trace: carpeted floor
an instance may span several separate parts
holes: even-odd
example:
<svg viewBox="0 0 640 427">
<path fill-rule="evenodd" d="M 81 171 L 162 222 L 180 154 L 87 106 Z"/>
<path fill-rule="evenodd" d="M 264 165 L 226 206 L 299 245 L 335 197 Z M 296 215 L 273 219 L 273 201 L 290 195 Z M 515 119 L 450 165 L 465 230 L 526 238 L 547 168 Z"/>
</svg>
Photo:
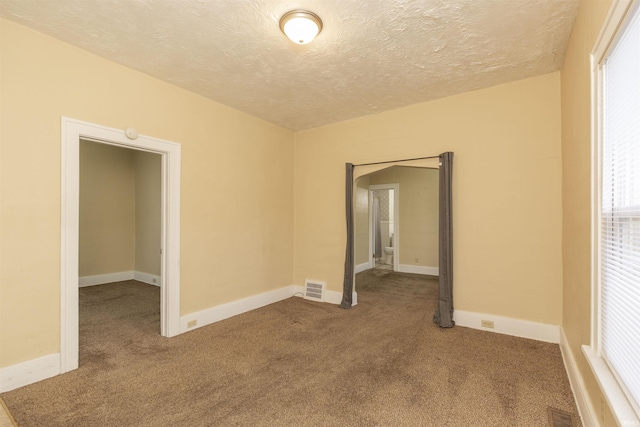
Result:
<svg viewBox="0 0 640 427">
<path fill-rule="evenodd" d="M 159 336 L 159 288 L 132 281 L 81 289 L 81 352 L 80 369 L 1 395 L 20 427 L 63 426 L 461 426 L 548 426 L 547 410 L 549 406 L 571 413 L 578 422 L 576 410 L 558 346 L 460 327 L 442 330 L 431 322 L 436 300 L 436 281 L 426 276 L 371 270 L 357 275 L 358 305 L 348 310 L 295 297 L 170 339 Z"/>
</svg>

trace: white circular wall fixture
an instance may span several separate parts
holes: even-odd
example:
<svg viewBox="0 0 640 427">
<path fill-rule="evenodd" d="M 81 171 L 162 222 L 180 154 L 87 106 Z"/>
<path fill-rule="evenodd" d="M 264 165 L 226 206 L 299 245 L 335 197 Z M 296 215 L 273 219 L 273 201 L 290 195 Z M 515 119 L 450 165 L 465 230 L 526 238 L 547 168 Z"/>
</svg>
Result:
<svg viewBox="0 0 640 427">
<path fill-rule="evenodd" d="M 129 139 L 133 140 L 137 139 L 139 135 L 137 130 L 134 128 L 128 128 L 125 130 L 125 134 Z"/>
<path fill-rule="evenodd" d="M 312 12 L 303 10 L 293 10 L 283 15 L 280 20 L 280 28 L 285 35 L 292 41 L 297 44 L 308 44 L 321 32 L 323 24 L 319 16 L 318 16 Z"/>
</svg>

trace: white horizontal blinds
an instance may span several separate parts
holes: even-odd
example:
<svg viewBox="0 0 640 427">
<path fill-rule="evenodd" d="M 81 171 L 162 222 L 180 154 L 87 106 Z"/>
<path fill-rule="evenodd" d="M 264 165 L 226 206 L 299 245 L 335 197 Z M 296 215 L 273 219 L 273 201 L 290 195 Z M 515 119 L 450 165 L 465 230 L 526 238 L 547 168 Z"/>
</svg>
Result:
<svg viewBox="0 0 640 427">
<path fill-rule="evenodd" d="M 601 341 L 603 356 L 617 376 L 637 412 L 640 405 L 640 15 L 636 10 L 633 17 L 607 58 L 603 68 L 603 109 L 601 247 Z"/>
</svg>

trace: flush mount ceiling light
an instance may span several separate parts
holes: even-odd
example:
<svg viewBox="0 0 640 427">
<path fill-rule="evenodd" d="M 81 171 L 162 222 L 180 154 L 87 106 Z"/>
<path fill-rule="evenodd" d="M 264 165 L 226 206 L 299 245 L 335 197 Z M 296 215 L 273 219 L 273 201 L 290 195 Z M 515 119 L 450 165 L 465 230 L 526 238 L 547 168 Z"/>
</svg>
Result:
<svg viewBox="0 0 640 427">
<path fill-rule="evenodd" d="M 317 15 L 311 12 L 302 10 L 294 10 L 283 15 L 280 20 L 280 28 L 287 37 L 296 44 L 308 44 L 319 34 L 322 29 L 322 21 Z"/>
</svg>

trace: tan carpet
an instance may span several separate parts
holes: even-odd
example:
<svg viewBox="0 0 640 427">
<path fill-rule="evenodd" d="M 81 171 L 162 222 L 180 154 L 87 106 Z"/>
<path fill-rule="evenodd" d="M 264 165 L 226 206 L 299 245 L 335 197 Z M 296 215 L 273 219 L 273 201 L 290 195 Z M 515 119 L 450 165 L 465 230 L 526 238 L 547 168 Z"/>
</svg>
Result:
<svg viewBox="0 0 640 427">
<path fill-rule="evenodd" d="M 61 426 L 499 426 L 548 426 L 547 407 L 554 407 L 578 417 L 558 346 L 460 327 L 441 331 L 431 320 L 436 300 L 436 282 L 424 276 L 372 270 L 357 275 L 358 306 L 346 311 L 333 305 L 310 302 L 296 297 L 169 339 L 159 337 L 159 288 L 132 281 L 81 289 L 81 358 L 78 370 L 1 395 L 20 427 Z"/>
</svg>

